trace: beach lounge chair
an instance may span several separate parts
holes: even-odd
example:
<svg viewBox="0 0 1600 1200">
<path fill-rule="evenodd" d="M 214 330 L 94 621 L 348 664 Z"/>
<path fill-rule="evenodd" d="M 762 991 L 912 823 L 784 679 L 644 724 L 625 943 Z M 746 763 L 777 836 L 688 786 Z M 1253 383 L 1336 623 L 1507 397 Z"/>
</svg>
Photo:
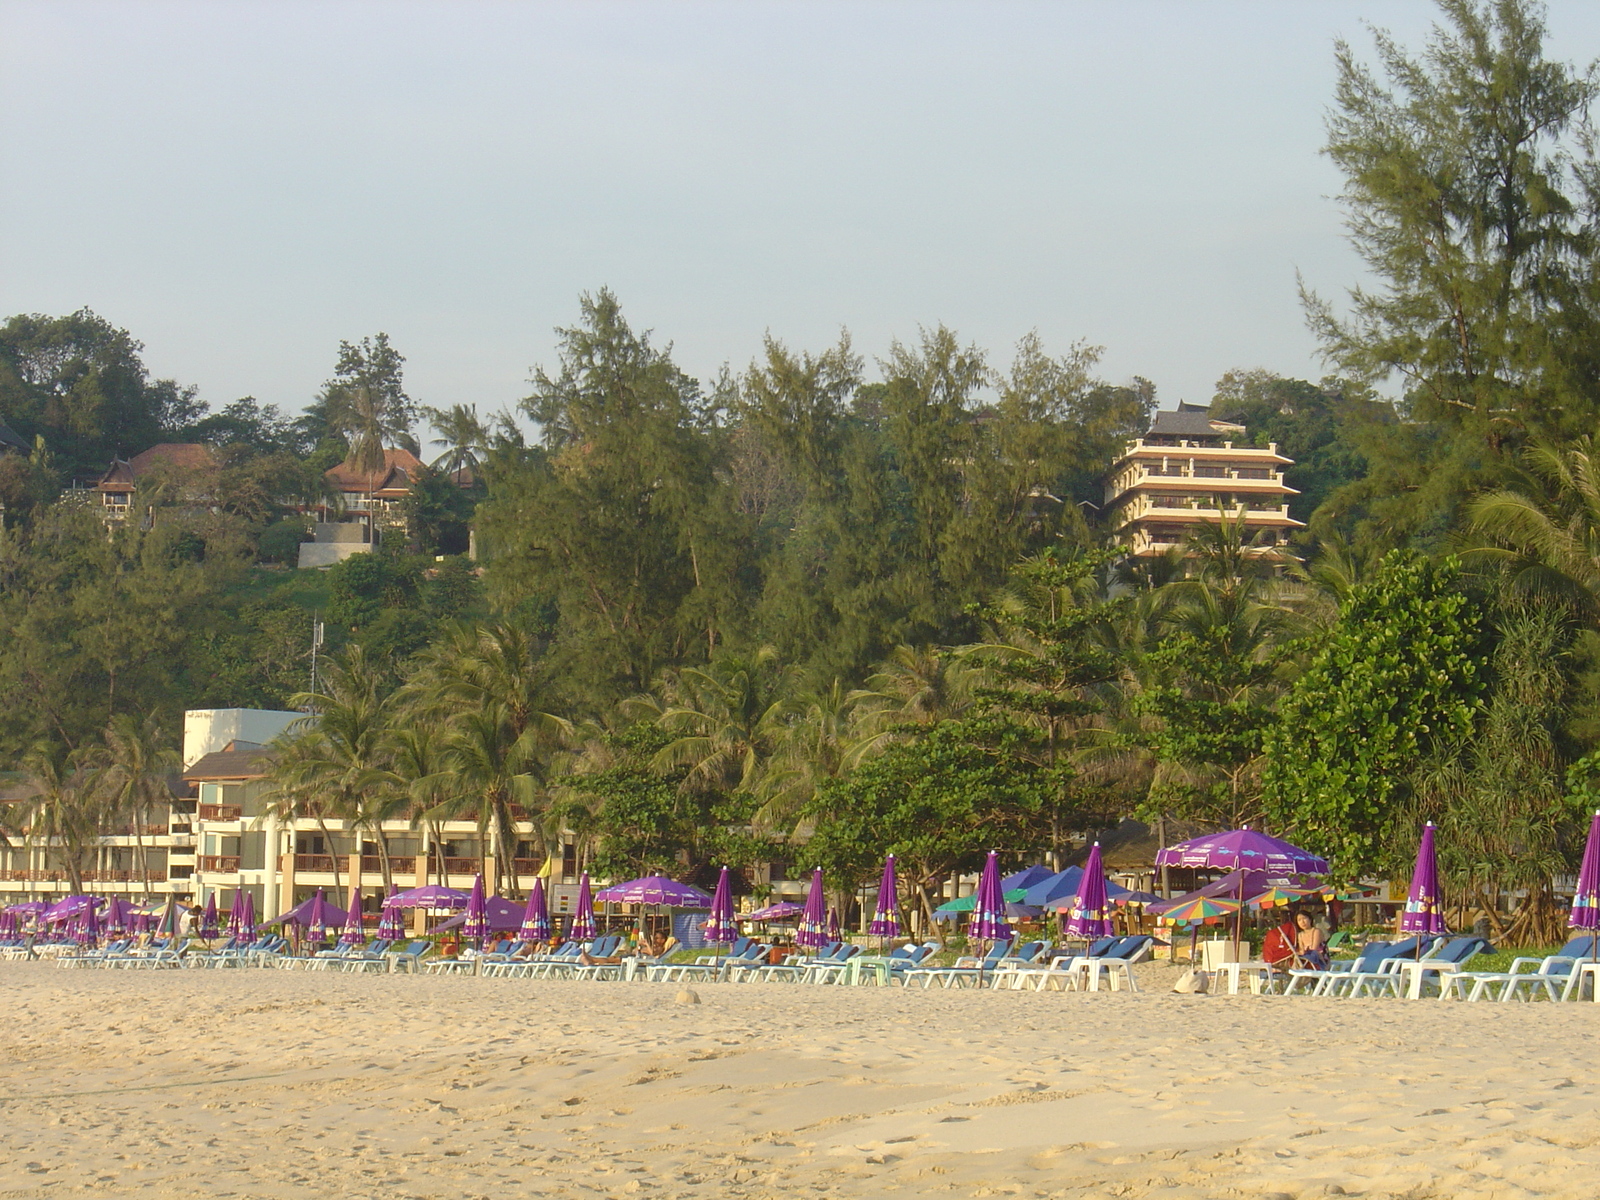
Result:
<svg viewBox="0 0 1600 1200">
<path fill-rule="evenodd" d="M 1394 970 L 1407 985 L 1405 989 L 1409 998 L 1419 998 L 1425 994 L 1430 978 L 1443 994 L 1442 979 L 1457 972 L 1479 953 L 1489 952 L 1492 948 L 1483 939 L 1472 936 L 1451 938 L 1435 946 L 1412 966 L 1398 959 Z M 1394 989 L 1398 995 L 1402 985 L 1397 983 Z"/>
<path fill-rule="evenodd" d="M 1329 996 L 1351 998 L 1367 995 L 1375 997 L 1387 994 L 1398 997 L 1400 993 L 1401 977 L 1399 969 L 1402 962 L 1418 962 L 1437 952 L 1444 944 L 1445 938 L 1425 936 L 1408 938 L 1387 947 L 1367 969 L 1349 971 L 1336 976 L 1322 994 Z"/>
<path fill-rule="evenodd" d="M 576 961 L 584 946 L 576 941 L 568 941 L 552 953 L 532 956 L 500 964 L 490 964 L 485 973 L 504 977 L 535 978 L 546 977 L 556 970 Z"/>
<path fill-rule="evenodd" d="M 385 956 L 390 971 L 396 973 L 418 973 L 423 959 L 432 950 L 432 943 L 426 940 L 413 940 L 403 950 L 389 950 Z"/>
<path fill-rule="evenodd" d="M 1081 959 L 1102 957 L 1123 939 L 1114 936 L 1096 939 L 1081 952 L 1041 953 L 1033 963 L 1008 965 L 997 971 L 991 986 L 999 990 L 1077 990 L 1079 976 L 1072 964 Z"/>
<path fill-rule="evenodd" d="M 1570 999 L 1579 981 L 1577 964 L 1594 957 L 1595 935 L 1583 935 L 1572 939 L 1555 954 L 1543 957 L 1526 956 L 1515 958 L 1506 972 L 1457 972 L 1454 976 L 1442 976 L 1441 999 L 1457 997 L 1472 1001 L 1492 998 L 1507 1002 L 1517 999 L 1533 1000 L 1540 992 L 1550 1001 Z"/>
<path fill-rule="evenodd" d="M 945 988 L 964 985 L 983 986 L 986 974 L 996 968 L 1001 961 L 1012 954 L 1016 939 L 1002 939 L 995 942 L 983 957 L 967 956 L 958 958 L 953 966 L 927 969 L 910 969 L 902 973 L 903 986 L 909 987 L 916 983 L 926 990 L 935 983 Z"/>
<path fill-rule="evenodd" d="M 730 977 L 733 971 L 744 968 L 759 967 L 765 963 L 771 947 L 757 943 L 752 939 L 744 938 L 735 943 L 727 955 L 699 956 L 691 963 L 654 962 L 644 967 L 643 977 L 650 982 L 681 981 L 692 979 L 712 981 Z M 639 973 L 636 967 L 635 976 Z"/>
<path fill-rule="evenodd" d="M 1099 991 L 1101 975 L 1106 977 L 1110 990 L 1138 991 L 1137 983 L 1131 969 L 1134 964 L 1147 960 L 1155 940 L 1146 934 L 1119 938 L 1109 947 L 1097 954 L 1091 953 L 1074 958 L 1065 969 L 1078 975 L 1077 986 L 1079 990 Z"/>
<path fill-rule="evenodd" d="M 1348 960 L 1335 960 L 1326 968 L 1295 968 L 1288 971 L 1283 995 L 1301 994 L 1324 995 L 1335 977 L 1346 977 L 1353 972 L 1375 969 L 1386 953 L 1390 944 L 1383 941 L 1373 941 L 1366 944 L 1356 958 Z"/>
</svg>

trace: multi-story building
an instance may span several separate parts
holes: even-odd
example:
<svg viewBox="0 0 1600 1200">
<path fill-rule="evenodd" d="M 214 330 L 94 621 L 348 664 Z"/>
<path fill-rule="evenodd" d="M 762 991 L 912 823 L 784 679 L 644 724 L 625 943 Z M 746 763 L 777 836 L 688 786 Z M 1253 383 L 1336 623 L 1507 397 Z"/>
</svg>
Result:
<svg viewBox="0 0 1600 1200">
<path fill-rule="evenodd" d="M 1109 472 L 1105 492 L 1106 513 L 1112 530 L 1133 556 L 1147 557 L 1161 554 L 1184 542 L 1196 524 L 1217 518 L 1220 513 L 1242 521 L 1245 529 L 1269 553 L 1305 524 L 1289 516 L 1287 500 L 1298 493 L 1284 483 L 1284 469 L 1293 462 L 1279 453 L 1276 443 L 1261 448 L 1247 445 L 1245 426 L 1212 419 L 1203 407 L 1181 404 L 1178 410 L 1157 412 L 1146 435 L 1128 442 Z"/>
</svg>

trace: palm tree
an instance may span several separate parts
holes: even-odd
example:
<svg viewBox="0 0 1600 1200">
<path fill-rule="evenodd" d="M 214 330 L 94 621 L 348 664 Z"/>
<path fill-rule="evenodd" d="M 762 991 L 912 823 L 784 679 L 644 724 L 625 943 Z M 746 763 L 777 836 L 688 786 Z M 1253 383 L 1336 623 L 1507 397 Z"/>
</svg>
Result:
<svg viewBox="0 0 1600 1200">
<path fill-rule="evenodd" d="M 856 712 L 858 694 L 846 689 L 842 680 L 835 679 L 828 687 L 798 694 L 790 704 L 792 718 L 783 730 L 758 790 L 762 803 L 753 821 L 760 828 L 792 832 L 799 814 L 824 780 L 842 775 L 854 761 L 857 741 Z"/>
<path fill-rule="evenodd" d="M 511 839 L 519 808 L 534 818 L 546 796 L 545 787 L 553 755 L 572 738 L 572 723 L 552 711 L 551 685 L 538 642 L 518 624 L 502 621 L 480 626 L 458 626 L 424 655 L 422 663 L 403 693 L 409 711 L 418 719 L 437 721 L 446 731 L 446 752 L 454 770 L 461 775 L 461 789 L 431 810 L 434 819 L 472 811 L 480 829 L 480 859 L 486 858 L 484 839 L 495 848 L 497 877 L 502 868 L 515 881 Z M 532 830 L 545 850 L 549 843 L 542 823 L 535 818 Z"/>
<path fill-rule="evenodd" d="M 775 668 L 776 652 L 765 647 L 750 659 L 729 655 L 704 668 L 684 668 L 661 675 L 656 695 L 639 697 L 625 705 L 625 711 L 636 718 L 652 720 L 675 739 L 655 754 L 652 765 L 660 771 L 686 769 L 683 786 L 687 791 L 753 793 L 785 733 L 793 705 L 784 693 L 785 676 Z"/>
<path fill-rule="evenodd" d="M 880 663 L 861 689 L 850 695 L 855 710 L 858 738 L 852 750 L 851 762 L 876 753 L 901 736 L 905 725 L 929 725 L 961 715 L 969 709 L 983 677 L 983 670 L 935 647 L 899 645 Z"/>
<path fill-rule="evenodd" d="M 70 752 L 55 744 L 41 743 L 25 756 L 21 765 L 38 790 L 28 803 L 30 834 L 59 855 L 70 882 L 72 894 L 82 894 L 85 861 L 98 840 L 105 808 L 99 774 L 88 762 L 87 755 L 81 750 Z"/>
<path fill-rule="evenodd" d="M 326 825 L 326 814 L 341 818 L 353 829 L 370 831 L 377 843 L 384 886 L 393 882 L 383 822 L 403 805 L 388 784 L 388 729 L 392 696 L 386 689 L 383 674 L 367 662 L 362 647 L 352 646 L 327 670 L 325 691 L 293 695 L 291 703 L 316 713 L 291 725 L 290 738 L 272 773 L 280 780 L 280 795 L 303 815 L 306 800 L 312 804 L 331 851 L 332 839 Z M 339 885 L 337 855 L 333 855 L 335 886 Z"/>
<path fill-rule="evenodd" d="M 488 430 L 477 414 L 475 406 L 458 404 L 443 410 L 425 406 L 420 410 L 440 436 L 432 441 L 434 445 L 447 448 L 430 464 L 434 470 L 441 470 L 454 477 L 463 471 L 470 471 L 475 481 L 478 477 L 481 466 L 480 456 L 486 453 L 489 440 Z"/>
<path fill-rule="evenodd" d="M 438 881 L 444 885 L 448 875 L 443 860 L 443 830 L 436 814 L 447 809 L 460 795 L 459 779 L 451 769 L 444 732 L 434 723 L 403 714 L 391 730 L 388 779 L 393 790 L 403 793 L 405 799 L 396 809 L 408 813 L 412 825 L 427 824 L 431 859 L 437 858 Z"/>
<path fill-rule="evenodd" d="M 118 714 L 111 719 L 104 737 L 105 769 L 101 778 L 109 811 L 126 813 L 133 824 L 141 881 L 149 874 L 148 854 L 143 835 L 152 809 L 165 809 L 173 797 L 169 781 L 180 769 L 180 754 L 168 742 L 165 731 L 154 714 L 139 722 L 128 714 Z"/>
<path fill-rule="evenodd" d="M 1591 438 L 1586 436 L 1564 448 L 1548 443 L 1537 443 L 1526 451 L 1530 486 L 1525 493 L 1502 489 L 1480 496 L 1468 509 L 1473 528 L 1490 539 L 1491 545 L 1475 550 L 1472 556 L 1505 567 L 1518 590 L 1558 594 L 1592 617 L 1600 612 L 1600 467 Z"/>
</svg>

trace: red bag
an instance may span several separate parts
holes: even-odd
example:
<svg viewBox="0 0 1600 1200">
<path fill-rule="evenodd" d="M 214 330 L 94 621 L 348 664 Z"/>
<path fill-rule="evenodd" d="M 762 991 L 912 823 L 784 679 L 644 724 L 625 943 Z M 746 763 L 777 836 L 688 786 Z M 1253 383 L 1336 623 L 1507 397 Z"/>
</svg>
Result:
<svg viewBox="0 0 1600 1200">
<path fill-rule="evenodd" d="M 1266 935 L 1263 942 L 1262 957 L 1264 961 L 1274 966 L 1295 958 L 1297 953 L 1293 926 L 1286 923 L 1270 930 Z"/>
</svg>

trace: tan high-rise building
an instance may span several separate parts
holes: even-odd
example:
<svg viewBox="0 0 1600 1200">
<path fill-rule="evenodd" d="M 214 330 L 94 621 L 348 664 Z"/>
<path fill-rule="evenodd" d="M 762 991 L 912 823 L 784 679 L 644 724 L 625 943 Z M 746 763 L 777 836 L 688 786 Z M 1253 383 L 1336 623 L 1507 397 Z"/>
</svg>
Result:
<svg viewBox="0 0 1600 1200">
<path fill-rule="evenodd" d="M 1305 524 L 1288 516 L 1287 498 L 1299 493 L 1285 485 L 1283 469 L 1293 463 L 1272 444 L 1264 448 L 1245 445 L 1246 427 L 1210 418 L 1204 407 L 1180 404 L 1178 410 L 1157 412 L 1147 434 L 1129 442 L 1109 473 L 1105 495 L 1108 521 L 1120 542 L 1135 556 L 1156 556 L 1184 541 L 1195 524 L 1216 519 L 1220 510 L 1232 518 L 1242 518 L 1251 537 L 1263 531 L 1262 543 L 1275 547 Z"/>
</svg>

